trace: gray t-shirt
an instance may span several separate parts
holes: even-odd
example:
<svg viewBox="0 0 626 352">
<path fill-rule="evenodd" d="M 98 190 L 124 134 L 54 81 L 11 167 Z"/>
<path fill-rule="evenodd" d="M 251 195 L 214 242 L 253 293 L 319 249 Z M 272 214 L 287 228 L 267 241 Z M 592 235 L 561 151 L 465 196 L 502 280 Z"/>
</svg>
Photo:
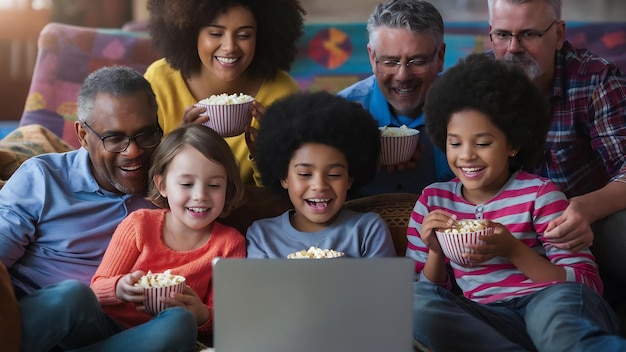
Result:
<svg viewBox="0 0 626 352">
<path fill-rule="evenodd" d="M 289 218 L 293 210 L 288 211 L 277 217 L 257 220 L 248 228 L 246 236 L 247 240 L 247 258 L 286 258 L 289 254 L 297 251 L 306 250 L 313 246 L 323 249 L 331 249 L 344 252 L 346 257 L 392 257 L 396 255 L 389 228 L 383 219 L 375 212 L 361 213 L 346 209 L 342 209 L 335 220 L 329 227 L 317 232 L 302 232 L 295 229 L 291 224 Z"/>
</svg>

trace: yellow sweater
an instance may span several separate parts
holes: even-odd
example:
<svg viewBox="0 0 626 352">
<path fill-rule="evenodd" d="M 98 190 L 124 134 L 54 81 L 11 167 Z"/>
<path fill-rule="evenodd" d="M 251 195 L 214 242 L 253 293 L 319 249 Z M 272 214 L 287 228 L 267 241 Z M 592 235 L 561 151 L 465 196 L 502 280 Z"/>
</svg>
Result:
<svg viewBox="0 0 626 352">
<path fill-rule="evenodd" d="M 156 96 L 158 104 L 158 116 L 160 124 L 166 134 L 178 127 L 182 118 L 185 108 L 194 104 L 198 101 L 190 92 L 180 72 L 171 68 L 163 58 L 151 64 L 147 69 L 144 76 L 151 84 Z M 255 97 L 256 101 L 267 107 L 279 98 L 296 92 L 300 89 L 297 84 L 289 74 L 280 70 L 274 80 L 267 80 L 263 83 Z M 225 138 L 239 163 L 241 177 L 244 183 L 260 185 L 260 175 L 254 169 L 249 157 L 249 151 L 243 135 Z M 259 125 L 258 121 L 253 119 L 251 125 L 257 129 Z"/>
</svg>

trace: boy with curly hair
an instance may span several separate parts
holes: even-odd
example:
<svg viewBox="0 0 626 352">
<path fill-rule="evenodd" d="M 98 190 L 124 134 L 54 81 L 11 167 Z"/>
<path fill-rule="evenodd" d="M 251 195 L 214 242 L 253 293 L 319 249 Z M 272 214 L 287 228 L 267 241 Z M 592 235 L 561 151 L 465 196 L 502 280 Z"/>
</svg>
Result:
<svg viewBox="0 0 626 352">
<path fill-rule="evenodd" d="M 291 253 L 315 247 L 343 252 L 347 257 L 367 257 L 396 256 L 389 229 L 383 219 L 377 213 L 359 213 L 342 208 L 349 193 L 354 192 L 371 180 L 375 173 L 380 151 L 380 139 L 377 124 L 370 113 L 357 104 L 326 92 L 301 93 L 284 98 L 269 107 L 258 134 L 256 146 L 257 164 L 260 169 L 264 186 L 279 192 L 287 192 L 294 208 L 277 217 L 255 221 L 246 233 L 248 257 L 257 258 L 286 258 Z"/>
</svg>

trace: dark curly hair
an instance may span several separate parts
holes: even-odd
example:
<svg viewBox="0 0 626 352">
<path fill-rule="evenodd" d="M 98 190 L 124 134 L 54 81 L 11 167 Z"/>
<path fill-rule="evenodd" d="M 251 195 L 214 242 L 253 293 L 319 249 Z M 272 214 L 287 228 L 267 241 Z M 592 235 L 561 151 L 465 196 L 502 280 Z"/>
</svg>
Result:
<svg viewBox="0 0 626 352">
<path fill-rule="evenodd" d="M 256 162 L 262 177 L 263 185 L 275 191 L 284 192 L 279 180 L 287 178 L 289 164 L 294 153 L 305 143 L 318 143 L 334 147 L 343 153 L 348 163 L 348 174 L 354 181 L 348 195 L 353 194 L 362 186 L 370 181 L 375 176 L 380 150 L 380 134 L 377 122 L 370 113 L 358 104 L 324 91 L 296 93 L 278 100 L 268 107 L 260 127 L 256 142 Z"/>
<path fill-rule="evenodd" d="M 303 33 L 305 11 L 298 0 L 149 0 L 148 5 L 149 16 L 148 27 L 154 46 L 165 58 L 171 67 L 180 71 L 186 77 L 199 71 L 202 65 L 197 50 L 197 41 L 200 30 L 214 22 L 218 16 L 232 7 L 241 6 L 251 11 L 257 23 L 257 38 L 255 55 L 247 71 L 252 75 L 269 79 L 273 78 L 279 69 L 288 71 L 297 54 L 297 42 Z"/>
<path fill-rule="evenodd" d="M 476 110 L 486 115 L 494 125 L 504 133 L 510 145 L 515 148 L 519 148 L 519 152 L 510 159 L 509 167 L 512 172 L 521 169 L 531 171 L 543 158 L 547 133 L 550 125 L 550 108 L 547 100 L 519 67 L 491 58 L 484 54 L 472 54 L 447 70 L 436 80 L 427 93 L 424 108 L 426 130 L 434 144 L 445 152 L 446 145 L 447 126 L 453 113 L 471 109 Z"/>
</svg>

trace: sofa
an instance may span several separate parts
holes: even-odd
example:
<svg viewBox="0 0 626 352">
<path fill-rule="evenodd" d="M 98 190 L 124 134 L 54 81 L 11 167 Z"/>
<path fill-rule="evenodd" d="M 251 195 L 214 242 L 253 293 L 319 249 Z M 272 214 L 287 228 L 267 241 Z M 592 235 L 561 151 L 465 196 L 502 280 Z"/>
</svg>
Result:
<svg viewBox="0 0 626 352">
<path fill-rule="evenodd" d="M 44 151 L 63 151 L 79 147 L 72 125 L 76 119 L 76 102 L 81 83 L 88 74 L 98 68 L 108 65 L 125 65 L 144 72 L 148 65 L 159 57 L 144 27 L 130 29 L 109 29 L 81 27 L 51 22 L 43 28 L 39 38 L 37 56 L 31 84 L 19 124 L 20 128 L 0 142 L 0 162 L 2 157 L 2 148 L 6 146 L 9 154 L 17 150 L 15 146 L 5 144 L 7 138 L 19 144 L 20 140 L 29 139 L 23 133 L 25 126 L 31 126 L 30 132 L 45 134 L 44 143 L 46 148 L 36 145 L 29 151 L 9 163 L 13 169 L 28 157 Z M 366 50 L 367 34 L 364 23 L 348 24 L 306 24 L 305 34 L 300 43 L 299 53 L 290 71 L 302 90 L 326 90 L 335 92 L 371 74 L 371 69 Z M 597 24 L 581 23 L 568 24 L 568 39 L 576 46 L 587 47 L 617 63 L 626 70 L 626 22 Z M 380 214 L 390 227 L 397 255 L 404 256 L 406 248 L 406 229 L 411 212 L 418 194 L 386 194 L 348 201 L 344 206 L 359 211 L 374 211 Z M 245 234 L 247 228 L 255 219 L 279 215 L 291 207 L 290 200 L 259 187 L 246 186 L 245 198 L 242 205 L 221 221 L 238 229 Z M 490 48 L 487 32 L 487 23 L 446 23 L 446 47 L 445 69 L 472 52 L 481 52 Z M 626 307 L 618 309 L 620 317 L 626 326 Z M 6 172 L 1 176 L 6 179 L 13 171 L 0 165 Z"/>
</svg>

